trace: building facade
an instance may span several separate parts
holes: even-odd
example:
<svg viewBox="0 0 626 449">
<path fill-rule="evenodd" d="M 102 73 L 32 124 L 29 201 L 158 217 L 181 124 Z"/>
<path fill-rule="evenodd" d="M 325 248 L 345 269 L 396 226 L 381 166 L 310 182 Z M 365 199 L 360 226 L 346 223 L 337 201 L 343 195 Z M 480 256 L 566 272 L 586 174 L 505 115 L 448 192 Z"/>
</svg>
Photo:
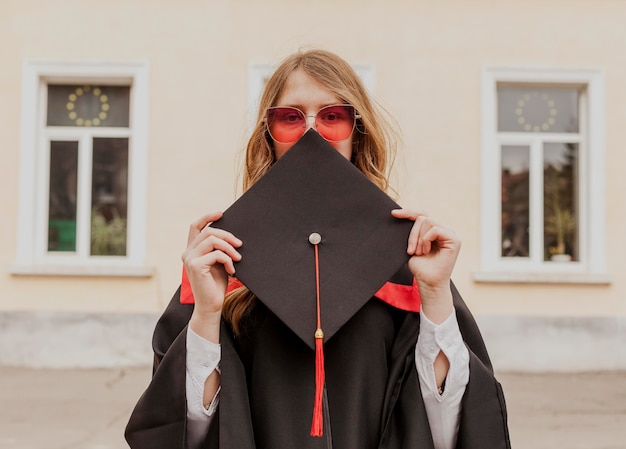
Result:
<svg viewBox="0 0 626 449">
<path fill-rule="evenodd" d="M 505 2 L 492 0 L 321 2 L 294 5 L 276 1 L 113 1 L 104 2 L 11 0 L 0 3 L 0 134 L 3 144 L 0 238 L 0 364 L 34 366 L 108 366 L 149 364 L 151 328 L 180 283 L 181 259 L 190 223 L 208 211 L 225 210 L 236 198 L 243 150 L 264 80 L 282 57 L 303 48 L 323 48 L 336 52 L 352 63 L 377 101 L 395 120 L 402 137 L 393 178 L 399 204 L 423 210 L 455 230 L 464 243 L 453 278 L 480 323 L 497 369 L 521 371 L 626 369 L 626 280 L 621 276 L 626 216 L 623 200 L 626 178 L 618 173 L 625 160 L 619 137 L 626 119 L 626 59 L 621 56 L 626 38 L 626 3 L 611 0 Z"/>
</svg>

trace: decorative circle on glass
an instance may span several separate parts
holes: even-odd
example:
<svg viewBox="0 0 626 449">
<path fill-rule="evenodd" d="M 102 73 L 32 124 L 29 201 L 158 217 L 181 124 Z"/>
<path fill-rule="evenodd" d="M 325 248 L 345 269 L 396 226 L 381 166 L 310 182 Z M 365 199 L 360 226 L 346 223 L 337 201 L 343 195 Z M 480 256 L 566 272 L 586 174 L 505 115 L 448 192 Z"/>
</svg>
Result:
<svg viewBox="0 0 626 449">
<path fill-rule="evenodd" d="M 537 91 L 524 94 L 517 102 L 515 112 L 518 124 L 527 132 L 547 132 L 556 122 L 556 117 L 558 113 L 555 101 L 551 99 L 549 95 Z"/>
<path fill-rule="evenodd" d="M 68 96 L 66 107 L 68 112 L 68 118 L 77 126 L 83 126 L 87 127 L 94 126 L 99 126 L 108 116 L 109 107 L 108 96 L 104 94 L 100 88 L 87 85 L 86 86 L 78 87 L 71 93 Z"/>
</svg>

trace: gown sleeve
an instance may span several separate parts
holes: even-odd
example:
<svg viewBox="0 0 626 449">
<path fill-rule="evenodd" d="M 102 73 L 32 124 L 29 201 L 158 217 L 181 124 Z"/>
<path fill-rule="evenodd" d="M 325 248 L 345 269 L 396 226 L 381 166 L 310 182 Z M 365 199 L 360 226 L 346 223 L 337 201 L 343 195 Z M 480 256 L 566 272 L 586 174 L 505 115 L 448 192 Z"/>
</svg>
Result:
<svg viewBox="0 0 626 449">
<path fill-rule="evenodd" d="M 463 399 L 460 424 L 456 447 L 460 449 L 482 447 L 511 449 L 507 420 L 508 420 L 505 400 L 501 384 L 495 377 L 491 361 L 477 324 L 455 286 L 451 285 L 459 327 L 465 343 L 469 351 L 470 378 Z"/>
<path fill-rule="evenodd" d="M 501 386 L 495 377 L 489 356 L 477 324 L 455 286 L 451 284 L 457 321 L 460 332 L 469 357 L 469 377 L 461 402 L 458 430 L 455 449 L 475 449 L 479 448 L 502 449 L 511 449 L 507 420 L 507 411 Z M 414 313 L 406 316 L 400 327 L 391 353 L 399 355 L 392 358 L 389 369 L 390 384 L 385 403 L 385 410 L 380 449 L 434 448 L 433 434 L 423 429 L 430 429 L 429 417 L 423 400 L 416 400 L 416 396 L 422 399 L 422 392 L 416 368 L 415 343 L 421 324 L 419 315 Z"/>
<path fill-rule="evenodd" d="M 187 431 L 189 423 L 187 413 L 186 392 L 187 326 L 193 310 L 193 304 L 180 304 L 180 287 L 173 296 L 168 306 L 157 323 L 154 331 L 152 343 L 154 353 L 153 372 L 152 380 L 136 404 L 125 430 L 124 436 L 131 449 L 191 449 Z M 229 405 L 224 412 L 220 406 L 211 418 L 207 429 L 201 429 L 207 435 L 202 442 L 190 442 L 199 449 L 218 449 L 220 438 L 237 443 L 233 447 L 240 449 L 254 449 L 254 442 L 250 422 L 244 371 L 236 351 L 235 344 L 229 329 L 222 324 L 221 339 L 221 355 L 220 370 L 228 376 L 222 376 L 222 386 L 220 390 L 220 401 L 228 401 Z M 220 430 L 219 422 L 223 419 L 232 422 L 243 422 L 240 426 L 225 426 Z M 224 392 L 223 385 L 235 385 L 234 391 Z"/>
<path fill-rule="evenodd" d="M 152 344 L 154 353 L 153 375 L 149 385 L 136 404 L 125 430 L 125 437 L 131 449 L 186 449 L 186 415 L 187 411 L 186 398 L 186 326 L 194 306 L 184 306 L 179 304 L 180 288 L 174 295 L 167 308 L 157 323 L 153 336 Z"/>
</svg>

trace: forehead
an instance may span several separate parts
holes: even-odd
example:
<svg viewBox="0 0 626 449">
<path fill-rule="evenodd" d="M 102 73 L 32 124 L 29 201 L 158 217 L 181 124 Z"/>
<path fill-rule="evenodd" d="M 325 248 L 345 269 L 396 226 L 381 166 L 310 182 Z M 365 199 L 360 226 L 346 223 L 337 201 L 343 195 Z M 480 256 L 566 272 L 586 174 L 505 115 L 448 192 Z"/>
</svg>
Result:
<svg viewBox="0 0 626 449">
<path fill-rule="evenodd" d="M 291 106 L 303 108 L 319 108 L 327 105 L 341 103 L 340 99 L 331 91 L 301 69 L 297 69 L 289 75 L 285 84 L 283 92 L 278 100 L 277 105 L 282 106 Z"/>
</svg>

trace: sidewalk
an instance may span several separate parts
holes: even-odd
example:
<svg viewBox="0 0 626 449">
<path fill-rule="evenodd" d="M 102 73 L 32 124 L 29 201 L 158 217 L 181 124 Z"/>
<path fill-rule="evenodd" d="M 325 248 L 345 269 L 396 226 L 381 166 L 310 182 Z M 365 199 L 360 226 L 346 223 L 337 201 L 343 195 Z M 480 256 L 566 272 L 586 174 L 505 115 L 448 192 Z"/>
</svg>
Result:
<svg viewBox="0 0 626 449">
<path fill-rule="evenodd" d="M 0 449 L 127 449 L 122 434 L 130 412 L 147 384 L 150 374 L 149 368 L 98 370 L 35 370 L 0 367 Z M 626 449 L 626 373 L 558 374 L 527 374 L 501 373 L 498 377 L 503 385 L 508 405 L 510 429 L 513 449 Z"/>
</svg>

